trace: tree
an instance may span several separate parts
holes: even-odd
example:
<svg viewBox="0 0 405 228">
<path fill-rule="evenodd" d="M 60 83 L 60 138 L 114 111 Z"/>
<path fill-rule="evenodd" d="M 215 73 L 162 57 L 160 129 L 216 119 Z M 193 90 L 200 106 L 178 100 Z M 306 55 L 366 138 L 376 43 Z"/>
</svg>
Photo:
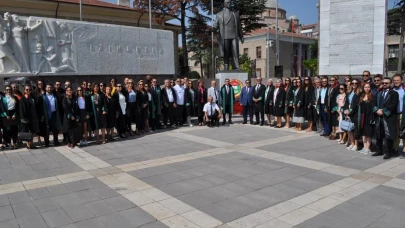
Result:
<svg viewBox="0 0 405 228">
<path fill-rule="evenodd" d="M 250 57 L 245 53 L 246 54 L 240 55 L 239 60 L 240 65 L 240 69 L 244 71 L 249 73 L 250 74 L 252 72 L 252 68 L 251 61 Z M 248 76 L 251 77 L 251 75 Z"/>
<path fill-rule="evenodd" d="M 232 8 L 238 12 L 240 16 L 242 27 L 243 33 L 246 34 L 254 30 L 259 29 L 266 26 L 265 24 L 259 22 L 260 16 L 265 9 L 265 0 L 234 0 L 232 3 Z M 224 7 L 224 0 L 214 0 L 214 14 L 219 13 Z M 209 14 L 211 14 L 211 0 L 200 0 L 202 4 L 201 5 L 202 9 Z"/>
<path fill-rule="evenodd" d="M 314 58 L 316 59 L 311 59 L 305 60 L 304 59 L 303 64 L 306 69 L 312 70 L 310 71 L 316 75 L 318 74 L 318 59 Z"/>
<path fill-rule="evenodd" d="M 180 1 L 176 0 L 151 0 L 151 5 L 152 11 L 161 15 L 165 16 L 169 16 L 180 21 L 181 26 L 182 42 L 182 54 L 183 66 L 186 67 L 186 71 L 188 72 L 188 53 L 186 39 L 187 41 L 186 34 L 187 29 L 186 26 L 186 11 L 198 11 L 198 5 L 200 4 L 200 0 L 184 0 Z M 145 10 L 147 10 L 149 5 L 149 0 L 134 0 L 133 4 L 135 8 Z M 159 22 L 165 21 L 159 17 L 155 17 L 155 21 L 161 21 Z"/>
<path fill-rule="evenodd" d="M 314 41 L 309 47 L 309 48 L 311 52 L 311 58 L 313 59 L 317 59 L 318 57 L 318 40 L 314 40 Z"/>
</svg>

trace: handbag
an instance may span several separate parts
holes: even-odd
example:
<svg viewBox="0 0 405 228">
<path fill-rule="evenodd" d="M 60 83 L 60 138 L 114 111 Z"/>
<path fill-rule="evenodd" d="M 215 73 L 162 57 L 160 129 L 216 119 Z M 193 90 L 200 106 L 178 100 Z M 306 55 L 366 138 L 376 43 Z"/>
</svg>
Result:
<svg viewBox="0 0 405 228">
<path fill-rule="evenodd" d="M 355 127 L 353 121 L 352 123 L 349 117 L 345 117 L 347 118 L 343 120 L 340 123 L 339 128 L 344 131 L 350 132 L 354 130 Z"/>
<path fill-rule="evenodd" d="M 20 141 L 31 142 L 33 138 L 33 134 L 29 132 L 21 132 L 18 134 L 18 138 Z"/>
</svg>

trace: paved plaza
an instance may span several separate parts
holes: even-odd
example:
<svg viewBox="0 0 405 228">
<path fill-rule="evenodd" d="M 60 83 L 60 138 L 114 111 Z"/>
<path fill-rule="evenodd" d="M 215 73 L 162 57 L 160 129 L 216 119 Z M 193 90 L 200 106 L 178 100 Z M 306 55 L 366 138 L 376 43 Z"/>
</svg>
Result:
<svg viewBox="0 0 405 228">
<path fill-rule="evenodd" d="M 217 128 L 200 127 L 173 129 L 117 142 L 69 150 L 65 147 L 48 148 L 29 151 L 25 149 L 0 152 L 0 228 L 131 228 L 135 227 L 150 228 L 177 227 L 198 228 L 240 228 L 261 227 L 288 228 L 292 227 L 307 228 L 405 228 L 405 161 L 397 158 L 385 162 L 381 157 L 374 157 L 347 150 L 343 146 L 312 133 L 296 132 L 292 129 L 279 129 L 241 124 L 237 117 L 234 125 Z"/>
</svg>

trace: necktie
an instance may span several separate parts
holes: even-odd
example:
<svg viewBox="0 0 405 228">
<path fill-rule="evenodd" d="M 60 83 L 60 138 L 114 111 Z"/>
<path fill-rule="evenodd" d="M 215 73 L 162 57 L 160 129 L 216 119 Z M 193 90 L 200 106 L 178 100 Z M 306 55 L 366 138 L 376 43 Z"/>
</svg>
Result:
<svg viewBox="0 0 405 228">
<path fill-rule="evenodd" d="M 247 95 L 249 92 L 249 87 L 247 87 Z"/>
<path fill-rule="evenodd" d="M 217 92 L 215 88 L 214 90 L 215 98 L 215 102 L 217 102 Z"/>
</svg>

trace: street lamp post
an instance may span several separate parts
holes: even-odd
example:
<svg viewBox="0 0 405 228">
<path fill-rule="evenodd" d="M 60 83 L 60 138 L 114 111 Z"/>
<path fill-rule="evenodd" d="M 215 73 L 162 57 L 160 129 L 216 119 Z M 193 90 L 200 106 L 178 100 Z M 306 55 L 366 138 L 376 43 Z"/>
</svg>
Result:
<svg viewBox="0 0 405 228">
<path fill-rule="evenodd" d="M 269 28 L 270 24 L 268 24 L 266 30 L 266 77 L 270 78 L 270 41 Z"/>
<path fill-rule="evenodd" d="M 80 0 L 79 5 L 80 17 L 80 21 L 82 21 L 82 0 Z"/>
<path fill-rule="evenodd" d="M 278 67 L 279 64 L 279 44 L 278 29 L 278 0 L 276 0 L 276 61 Z"/>
<path fill-rule="evenodd" d="M 149 0 L 149 23 L 150 27 L 149 25 L 150 29 L 152 29 L 152 14 L 151 10 L 152 6 L 151 8 L 152 2 L 153 1 Z"/>
<path fill-rule="evenodd" d="M 212 66 L 213 78 L 215 78 L 215 73 L 216 65 L 214 64 L 215 60 L 214 53 L 214 33 L 212 29 L 211 34 L 211 50 L 212 62 Z M 213 0 L 211 0 L 211 24 L 212 28 L 214 24 L 213 13 L 214 8 L 213 3 L 214 5 Z"/>
</svg>

